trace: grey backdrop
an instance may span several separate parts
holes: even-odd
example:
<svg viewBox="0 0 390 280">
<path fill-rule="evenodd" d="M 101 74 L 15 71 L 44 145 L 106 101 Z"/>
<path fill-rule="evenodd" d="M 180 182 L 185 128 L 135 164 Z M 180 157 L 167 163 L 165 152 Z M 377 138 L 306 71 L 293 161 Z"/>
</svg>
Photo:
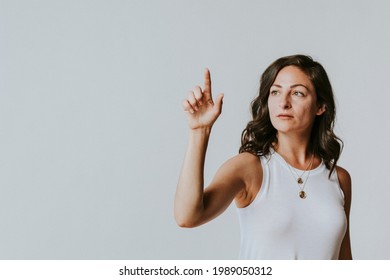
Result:
<svg viewBox="0 0 390 280">
<path fill-rule="evenodd" d="M 346 143 L 340 164 L 349 170 L 353 178 L 353 202 L 351 216 L 351 233 L 353 253 L 356 259 L 390 259 L 389 179 L 389 109 L 390 21 L 388 1 L 302 1 L 192 1 L 92 0 L 86 1 L 12 0 L 0 2 L 0 259 L 236 259 L 239 247 L 239 230 L 234 205 L 215 221 L 196 229 L 179 229 L 173 219 L 173 197 L 187 141 L 187 129 L 181 103 L 193 86 L 202 82 L 203 68 L 211 68 L 215 93 L 225 92 L 224 112 L 214 128 L 206 163 L 206 181 L 210 180 L 217 168 L 238 151 L 241 132 L 249 119 L 249 103 L 256 94 L 259 76 L 272 61 L 281 56 L 299 53 L 310 54 L 326 67 L 337 97 L 338 113 L 337 132 Z"/>
</svg>

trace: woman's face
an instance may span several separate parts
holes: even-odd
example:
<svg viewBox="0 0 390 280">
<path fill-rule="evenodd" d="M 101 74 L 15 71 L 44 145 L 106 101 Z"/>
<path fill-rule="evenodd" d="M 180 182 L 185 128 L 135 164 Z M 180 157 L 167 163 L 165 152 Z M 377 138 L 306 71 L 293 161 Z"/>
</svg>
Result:
<svg viewBox="0 0 390 280">
<path fill-rule="evenodd" d="M 322 114 L 325 110 L 325 106 L 317 104 L 317 96 L 313 85 L 306 74 L 296 66 L 288 66 L 281 69 L 270 89 L 268 100 L 268 106 L 272 125 L 273 125 L 278 132 L 286 133 L 290 132 L 309 133 L 316 116 Z"/>
</svg>

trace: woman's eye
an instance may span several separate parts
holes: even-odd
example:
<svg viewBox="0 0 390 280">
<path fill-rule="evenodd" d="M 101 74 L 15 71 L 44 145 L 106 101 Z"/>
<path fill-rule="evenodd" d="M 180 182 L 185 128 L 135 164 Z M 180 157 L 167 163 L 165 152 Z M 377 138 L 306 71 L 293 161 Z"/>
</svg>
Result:
<svg viewBox="0 0 390 280">
<path fill-rule="evenodd" d="M 271 90 L 271 95 L 277 95 L 278 93 L 278 91 L 274 90 L 272 92 Z"/>
<path fill-rule="evenodd" d="M 305 95 L 303 93 L 299 91 L 295 91 L 293 94 L 299 97 L 301 97 Z"/>
</svg>

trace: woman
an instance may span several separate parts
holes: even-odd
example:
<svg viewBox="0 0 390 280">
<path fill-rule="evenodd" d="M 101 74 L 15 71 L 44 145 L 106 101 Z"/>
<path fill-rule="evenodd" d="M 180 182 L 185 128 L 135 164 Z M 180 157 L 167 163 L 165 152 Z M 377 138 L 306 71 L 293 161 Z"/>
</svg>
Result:
<svg viewBox="0 0 390 280">
<path fill-rule="evenodd" d="M 341 151 L 341 142 L 333 132 L 335 116 L 335 107 L 332 88 L 324 68 L 310 57 L 302 55 L 294 55 L 280 58 L 270 65 L 261 76 L 259 95 L 252 101 L 252 112 L 253 120 L 249 122 L 242 135 L 240 153 L 227 161 L 219 168 L 209 186 L 204 189 L 203 173 L 206 150 L 212 126 L 221 113 L 223 94 L 218 95 L 214 102 L 211 93 L 211 85 L 210 72 L 206 70 L 204 76 L 204 88 L 196 86 L 183 103 L 190 130 L 189 142 L 177 188 L 175 200 L 175 219 L 180 227 L 195 227 L 212 220 L 224 211 L 234 199 L 237 206 L 241 230 L 241 242 L 240 259 L 352 259 L 349 234 L 349 214 L 351 202 L 351 178 L 346 170 L 336 165 Z"/>
</svg>

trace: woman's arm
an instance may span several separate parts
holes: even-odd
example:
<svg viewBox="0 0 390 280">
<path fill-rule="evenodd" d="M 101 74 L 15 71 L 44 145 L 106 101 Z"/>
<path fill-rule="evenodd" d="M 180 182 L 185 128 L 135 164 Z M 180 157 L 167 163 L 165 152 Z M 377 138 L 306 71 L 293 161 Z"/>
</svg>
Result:
<svg viewBox="0 0 390 280">
<path fill-rule="evenodd" d="M 204 165 L 206 152 L 211 129 L 211 128 L 198 129 L 194 131 L 190 130 L 189 141 L 178 183 L 176 191 L 174 209 L 175 219 L 179 226 L 186 227 L 194 227 L 194 221 L 200 219 L 196 216 L 200 215 L 203 205 L 204 172 Z"/>
<path fill-rule="evenodd" d="M 340 167 L 337 167 L 337 172 L 341 188 L 344 194 L 344 200 L 345 202 L 344 207 L 347 219 L 347 230 L 343 239 L 340 250 L 339 257 L 340 260 L 352 260 L 352 256 L 350 240 L 349 224 L 349 217 L 351 205 L 351 194 L 352 196 L 351 187 L 351 178 L 348 172 L 344 169 Z"/>
<path fill-rule="evenodd" d="M 204 165 L 207 147 L 212 127 L 214 123 L 221 113 L 223 95 L 221 94 L 217 97 L 214 104 L 211 93 L 211 85 L 210 72 L 206 69 L 204 75 L 205 82 L 203 91 L 198 85 L 189 94 L 187 99 L 183 102 L 183 106 L 186 113 L 190 130 L 189 135 L 189 141 L 178 183 L 175 197 L 174 212 L 176 221 L 180 227 L 195 227 L 208 221 L 222 212 L 232 201 L 242 185 L 235 169 L 238 168 L 237 160 L 231 160 L 225 163 L 218 171 L 209 187 L 204 191 Z"/>
<path fill-rule="evenodd" d="M 184 227 L 195 227 L 205 223 L 213 219 L 222 213 L 238 195 L 244 195 L 247 183 L 245 180 L 246 175 L 249 171 L 245 170 L 245 162 L 252 161 L 257 161 L 253 155 L 247 153 L 239 154 L 225 162 L 217 171 L 209 185 L 204 189 L 203 174 L 203 167 L 204 157 L 194 152 L 188 150 L 185 158 L 176 193 L 175 204 L 175 218 L 179 226 Z M 192 136 L 190 142 L 196 142 L 200 139 L 193 140 L 199 136 Z"/>
</svg>

